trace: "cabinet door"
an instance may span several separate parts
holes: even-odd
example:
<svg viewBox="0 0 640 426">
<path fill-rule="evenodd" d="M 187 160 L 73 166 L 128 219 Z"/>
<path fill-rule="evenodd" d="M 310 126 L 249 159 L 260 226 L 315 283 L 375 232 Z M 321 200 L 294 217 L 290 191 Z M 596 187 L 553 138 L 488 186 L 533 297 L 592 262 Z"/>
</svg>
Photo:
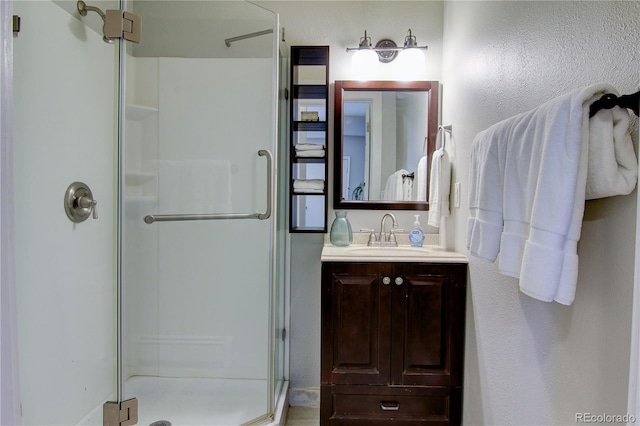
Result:
<svg viewBox="0 0 640 426">
<path fill-rule="evenodd" d="M 464 265 L 441 265 L 408 263 L 395 265 L 392 274 L 394 285 L 392 300 L 391 354 L 391 382 L 398 385 L 461 386 L 462 358 L 464 323 L 460 320 L 464 315 L 466 277 Z M 403 284 L 398 285 L 394 282 L 399 277 Z"/>
<path fill-rule="evenodd" d="M 389 346 L 390 306 L 391 286 L 380 284 L 385 270 L 390 271 L 390 267 L 379 264 L 341 263 L 325 263 L 322 267 L 322 352 L 321 381 L 326 384 L 388 384 L 390 371 Z"/>
</svg>

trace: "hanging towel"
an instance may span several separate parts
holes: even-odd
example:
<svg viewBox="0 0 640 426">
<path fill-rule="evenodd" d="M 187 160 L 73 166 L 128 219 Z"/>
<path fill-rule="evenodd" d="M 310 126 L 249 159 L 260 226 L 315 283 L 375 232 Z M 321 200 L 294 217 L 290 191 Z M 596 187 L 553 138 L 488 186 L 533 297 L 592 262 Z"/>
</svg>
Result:
<svg viewBox="0 0 640 426">
<path fill-rule="evenodd" d="M 439 227 L 441 217 L 448 217 L 450 212 L 449 207 L 450 184 L 451 176 L 451 164 L 447 153 L 443 146 L 433 153 L 430 176 L 429 199 L 429 204 L 428 225 L 436 227 Z"/>
<path fill-rule="evenodd" d="M 426 155 L 420 158 L 416 171 L 415 177 L 416 197 L 415 196 L 416 201 L 427 201 L 427 185 L 428 161 Z"/>
<path fill-rule="evenodd" d="M 411 199 L 413 186 L 411 178 L 403 178 L 403 175 L 409 175 L 408 171 L 404 169 L 400 169 L 389 176 L 386 182 L 383 200 L 390 201 L 407 201 Z"/>
<path fill-rule="evenodd" d="M 619 195 L 629 194 L 635 187 L 638 176 L 638 165 L 629 129 L 631 119 L 627 110 L 616 106 L 612 109 L 601 110 L 589 120 L 589 151 L 586 196 L 587 200 Z"/>
<path fill-rule="evenodd" d="M 402 179 L 402 201 L 411 201 L 413 196 L 413 181 L 415 174 L 411 176 L 407 176 L 407 173 L 403 174 L 405 175 L 401 175 Z"/>
<path fill-rule="evenodd" d="M 605 93 L 617 93 L 610 85 L 600 84 L 575 91 L 552 100 L 533 110 L 505 120 L 478 134 L 472 145 L 470 171 L 470 215 L 468 225 L 467 243 L 471 254 L 492 263 L 500 252 L 499 268 L 501 273 L 519 278 L 521 292 L 537 299 L 570 305 L 574 301 L 578 268 L 577 243 L 580 237 L 586 194 L 590 144 L 616 143 L 612 141 L 590 140 L 591 130 L 595 139 L 597 132 L 590 128 L 588 116 L 590 104 Z M 619 179 L 625 184 L 614 192 L 623 193 L 635 185 L 635 175 L 632 169 L 626 179 Z M 597 174 L 615 172 L 616 167 L 601 167 Z"/>
</svg>

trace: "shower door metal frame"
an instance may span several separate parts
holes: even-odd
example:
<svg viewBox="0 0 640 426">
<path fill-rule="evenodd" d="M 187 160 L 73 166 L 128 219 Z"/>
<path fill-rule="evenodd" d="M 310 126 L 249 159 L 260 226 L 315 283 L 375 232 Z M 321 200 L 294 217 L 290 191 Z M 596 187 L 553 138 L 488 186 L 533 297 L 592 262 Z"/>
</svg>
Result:
<svg viewBox="0 0 640 426">
<path fill-rule="evenodd" d="M 124 356 L 123 349 L 124 323 L 124 299 L 123 295 L 124 281 L 124 259 L 125 185 L 124 175 L 125 167 L 125 128 L 126 94 L 126 39 L 118 39 L 119 59 L 118 66 L 119 80 L 117 101 L 118 105 L 118 126 L 117 130 L 118 136 L 117 163 L 117 245 L 116 268 L 116 328 L 117 332 L 116 341 L 116 387 L 115 399 L 119 406 L 124 402 L 123 381 L 124 370 L 123 365 Z M 127 0 L 120 0 L 119 8 L 124 11 L 127 7 Z"/>
</svg>

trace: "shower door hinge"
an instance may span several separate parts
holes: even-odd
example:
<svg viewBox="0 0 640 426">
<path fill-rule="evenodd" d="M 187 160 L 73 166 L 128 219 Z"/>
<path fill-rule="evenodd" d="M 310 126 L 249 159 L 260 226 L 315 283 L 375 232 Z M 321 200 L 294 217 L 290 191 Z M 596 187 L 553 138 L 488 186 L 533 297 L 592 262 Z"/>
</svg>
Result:
<svg viewBox="0 0 640 426">
<path fill-rule="evenodd" d="M 13 33 L 15 37 L 20 31 L 21 20 L 20 16 L 16 15 L 13 15 L 12 20 Z"/>
<path fill-rule="evenodd" d="M 138 421 L 138 401 L 135 397 L 128 400 L 120 402 L 106 402 L 103 406 L 103 426 L 129 426 L 136 425 Z"/>
<path fill-rule="evenodd" d="M 140 43 L 141 39 L 141 20 L 140 16 L 121 10 L 107 10 L 105 14 L 104 25 L 104 35 L 109 39 L 121 38 L 136 43 Z"/>
</svg>

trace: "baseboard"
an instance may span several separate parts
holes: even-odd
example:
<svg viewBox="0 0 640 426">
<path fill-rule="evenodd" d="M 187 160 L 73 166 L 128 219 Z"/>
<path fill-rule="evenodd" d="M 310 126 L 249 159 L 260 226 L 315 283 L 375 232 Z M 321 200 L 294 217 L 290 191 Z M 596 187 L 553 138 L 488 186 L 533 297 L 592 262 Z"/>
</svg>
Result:
<svg viewBox="0 0 640 426">
<path fill-rule="evenodd" d="M 291 406 L 302 407 L 319 408 L 320 404 L 320 387 L 312 387 L 310 388 L 292 388 L 289 392 L 289 405 Z"/>
</svg>

